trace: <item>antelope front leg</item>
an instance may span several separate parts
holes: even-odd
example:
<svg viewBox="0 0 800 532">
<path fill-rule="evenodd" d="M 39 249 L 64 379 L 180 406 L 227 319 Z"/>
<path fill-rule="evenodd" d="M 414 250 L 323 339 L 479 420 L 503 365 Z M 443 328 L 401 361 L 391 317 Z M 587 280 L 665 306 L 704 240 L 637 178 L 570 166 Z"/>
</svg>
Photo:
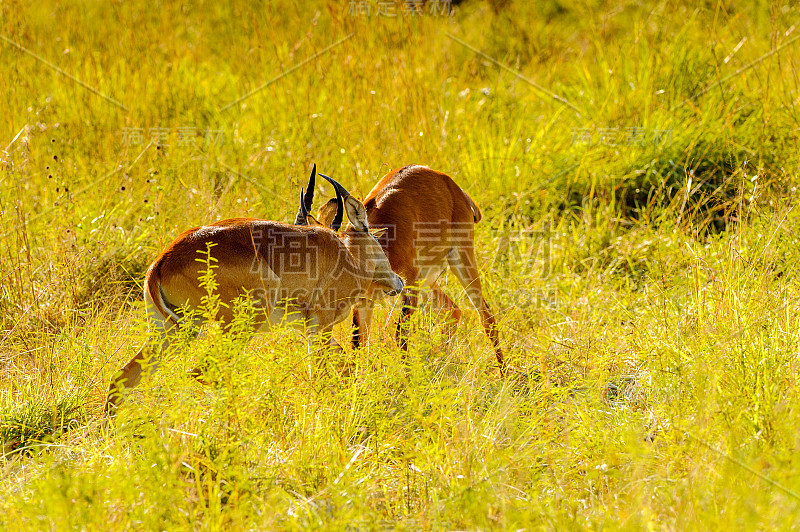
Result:
<svg viewBox="0 0 800 532">
<path fill-rule="evenodd" d="M 307 331 L 308 336 L 309 348 L 313 348 L 314 351 L 319 352 L 328 349 L 341 352 L 342 348 L 333 337 L 332 332 L 333 326 L 321 326 L 313 323 L 308 326 Z"/>
<path fill-rule="evenodd" d="M 396 339 L 399 346 L 403 353 L 403 360 L 407 358 L 408 345 L 407 344 L 409 332 L 411 315 L 418 309 L 420 297 L 418 286 L 411 286 L 404 290 L 401 295 L 402 299 L 402 306 L 400 316 L 398 319 L 396 334 Z"/>
<path fill-rule="evenodd" d="M 366 345 L 368 340 L 372 319 L 374 307 L 374 302 L 370 297 L 353 307 L 353 331 L 352 344 L 353 348 L 358 348 Z"/>
<path fill-rule="evenodd" d="M 330 354 L 340 358 L 344 354 L 344 350 L 338 342 L 333 338 L 332 332 L 333 326 L 321 327 L 323 326 L 310 325 L 308 328 L 308 365 L 309 379 L 313 376 L 313 367 L 316 360 L 322 360 L 327 364 L 330 360 Z M 337 364 L 332 364 L 336 369 L 337 373 L 349 373 L 348 362 L 346 361 Z"/>
</svg>

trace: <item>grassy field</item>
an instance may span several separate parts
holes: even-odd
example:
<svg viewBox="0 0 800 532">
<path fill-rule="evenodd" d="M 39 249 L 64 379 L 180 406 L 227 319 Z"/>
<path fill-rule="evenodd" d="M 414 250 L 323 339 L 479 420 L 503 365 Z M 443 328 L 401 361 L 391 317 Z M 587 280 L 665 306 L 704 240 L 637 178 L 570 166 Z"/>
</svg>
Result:
<svg viewBox="0 0 800 532">
<path fill-rule="evenodd" d="M 800 522 L 800 364 L 797 185 L 800 180 L 800 8 L 792 3 L 544 1 L 465 0 L 453 13 L 431 2 L 411 14 L 403 3 L 311 0 L 222 5 L 214 2 L 0 2 L 0 204 L 0 528 L 9 530 L 452 529 L 797 529 Z M 244 215 L 289 222 L 312 163 L 361 197 L 390 169 L 417 162 L 448 173 L 470 193 L 485 214 L 476 228 L 476 252 L 513 375 L 502 380 L 476 314 L 451 274 L 445 288 L 465 311 L 453 345 L 447 345 L 434 308 L 415 314 L 407 365 L 394 342 L 393 299 L 377 309 L 377 333 L 368 349 L 318 356 L 295 329 L 277 329 L 245 343 L 210 326 L 205 338 L 181 345 L 108 423 L 101 414 L 109 379 L 147 338 L 141 284 L 148 264 L 181 230 L 219 219 Z M 212 385 L 197 384 L 187 372 L 199 362 L 210 366 Z M 355 363 L 353 375 L 338 375 L 339 356 Z M 351 332 L 344 323 L 334 333 L 343 345 Z"/>
</svg>

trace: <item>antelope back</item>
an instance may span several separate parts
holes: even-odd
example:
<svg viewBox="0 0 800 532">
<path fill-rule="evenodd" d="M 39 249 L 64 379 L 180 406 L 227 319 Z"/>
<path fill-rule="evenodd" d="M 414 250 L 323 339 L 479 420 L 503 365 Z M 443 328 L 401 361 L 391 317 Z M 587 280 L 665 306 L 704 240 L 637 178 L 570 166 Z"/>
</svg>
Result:
<svg viewBox="0 0 800 532">
<path fill-rule="evenodd" d="M 445 263 L 449 249 L 472 249 L 474 245 L 474 223 L 481 219 L 480 210 L 468 194 L 464 191 L 447 175 L 424 166 L 412 165 L 388 172 L 373 188 L 365 198 L 364 205 L 368 213 L 368 222 L 371 228 L 386 228 L 386 233 L 380 240 L 394 271 L 407 280 L 415 280 L 418 273 L 425 270 L 435 270 Z"/>
</svg>

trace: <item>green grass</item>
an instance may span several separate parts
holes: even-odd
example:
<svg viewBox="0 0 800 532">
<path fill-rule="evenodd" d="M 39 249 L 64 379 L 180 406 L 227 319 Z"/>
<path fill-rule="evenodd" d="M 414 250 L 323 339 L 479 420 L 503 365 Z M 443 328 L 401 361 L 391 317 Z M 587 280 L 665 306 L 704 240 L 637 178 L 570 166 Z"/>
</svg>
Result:
<svg viewBox="0 0 800 532">
<path fill-rule="evenodd" d="M 0 208 L 3 220 L 0 259 L 0 529 L 74 529 L 787 529 L 797 526 L 800 491 L 798 281 L 800 217 L 795 200 L 800 166 L 797 7 L 779 4 L 544 2 L 466 0 L 452 16 L 406 16 L 398 3 L 394 16 L 353 16 L 348 2 L 182 3 L 0 4 L 0 34 L 29 52 L 0 38 Z M 369 349 L 322 356 L 310 350 L 300 332 L 280 328 L 246 343 L 215 330 L 170 354 L 159 372 L 137 389 L 112 423 L 101 416 L 109 379 L 147 338 L 140 284 L 150 260 L 184 228 L 228 217 L 248 215 L 290 222 L 311 163 L 361 197 L 390 169 L 417 162 L 448 173 L 473 196 L 485 214 L 476 231 L 477 254 L 513 376 L 501 381 L 478 319 L 452 276 L 443 282 L 465 312 L 453 344 L 447 345 L 434 308 L 416 314 L 406 364 L 394 342 L 393 300 L 376 311 L 377 330 Z M 209 368 L 210 384 L 201 385 L 187 375 L 198 363 Z M 100 96 L 34 57 L 32 52 L 108 97 Z M 344 344 L 350 331 L 342 324 L 334 334 Z M 339 373 L 346 360 L 354 365 L 350 375 Z M 248 98 L 222 108 L 271 81 Z"/>
</svg>

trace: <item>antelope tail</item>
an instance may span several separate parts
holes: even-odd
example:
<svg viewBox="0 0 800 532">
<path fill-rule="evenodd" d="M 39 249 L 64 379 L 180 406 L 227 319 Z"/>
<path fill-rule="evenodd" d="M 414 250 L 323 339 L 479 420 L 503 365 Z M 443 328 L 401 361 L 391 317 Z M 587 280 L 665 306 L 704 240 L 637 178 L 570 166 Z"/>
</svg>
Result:
<svg viewBox="0 0 800 532">
<path fill-rule="evenodd" d="M 168 321 L 175 325 L 179 324 L 181 320 L 180 316 L 175 312 L 174 308 L 165 300 L 159 277 L 157 273 L 158 263 L 156 263 L 151 268 L 147 276 L 147 284 L 145 296 L 145 300 L 151 302 L 154 308 Z"/>
<path fill-rule="evenodd" d="M 477 205 L 474 201 L 469 194 L 462 190 L 471 208 L 473 214 L 473 218 L 475 223 L 479 222 L 482 218 L 481 212 Z"/>
</svg>

